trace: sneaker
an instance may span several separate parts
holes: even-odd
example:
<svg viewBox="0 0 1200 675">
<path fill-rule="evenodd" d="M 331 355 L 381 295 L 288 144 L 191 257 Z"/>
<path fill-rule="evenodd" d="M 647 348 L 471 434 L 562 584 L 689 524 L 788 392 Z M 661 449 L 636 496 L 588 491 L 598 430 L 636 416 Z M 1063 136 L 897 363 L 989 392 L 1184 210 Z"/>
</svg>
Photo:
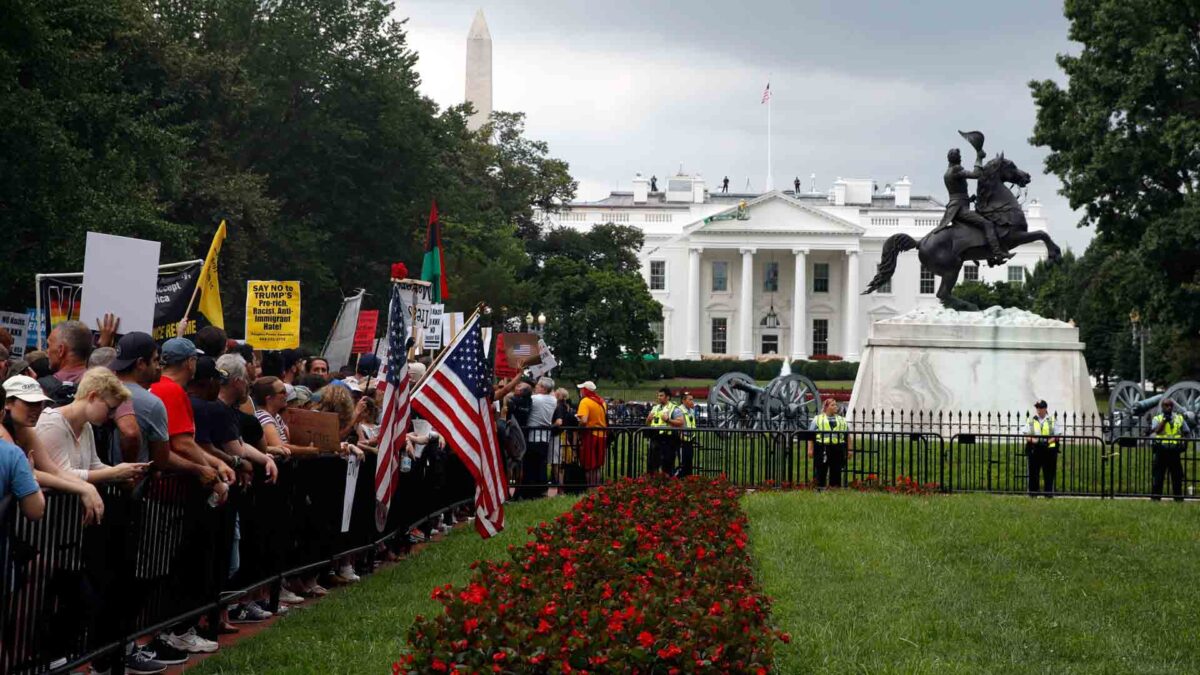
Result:
<svg viewBox="0 0 1200 675">
<path fill-rule="evenodd" d="M 273 614 L 279 616 L 286 615 L 291 609 L 281 601 L 278 606 L 277 610 Z M 268 614 L 272 614 L 273 613 L 268 608 L 268 600 L 261 600 L 254 603 L 255 605 Z"/>
<path fill-rule="evenodd" d="M 126 657 L 125 662 L 125 672 L 137 675 L 150 675 L 164 672 L 167 668 L 166 664 L 155 659 L 153 652 L 148 651 L 143 648 L 135 648 L 133 652 Z"/>
<path fill-rule="evenodd" d="M 319 584 L 314 583 L 314 586 L 309 587 L 308 591 L 312 596 L 317 597 L 323 597 L 329 594 L 329 590 Z"/>
<path fill-rule="evenodd" d="M 181 664 L 187 661 L 189 657 L 188 653 L 172 646 L 164 639 L 161 634 L 152 641 L 140 649 L 150 655 L 154 660 L 167 665 L 174 665 Z"/>
<path fill-rule="evenodd" d="M 295 604 L 300 604 L 304 602 L 305 599 L 288 589 L 285 588 L 280 591 L 279 601 L 282 603 Z"/>
<path fill-rule="evenodd" d="M 361 580 L 361 577 L 356 574 L 352 565 L 343 565 L 338 571 L 338 576 L 350 583 L 356 582 Z"/>
<path fill-rule="evenodd" d="M 218 643 L 199 636 L 196 631 L 195 627 L 191 627 L 189 630 L 181 634 L 167 633 L 163 634 L 163 639 L 170 645 L 180 650 L 190 653 L 212 653 L 217 651 L 219 647 Z"/>
<path fill-rule="evenodd" d="M 229 621 L 234 624 L 243 623 L 249 623 L 265 621 L 271 617 L 272 613 L 265 611 L 253 603 L 246 603 L 239 606 L 229 614 Z"/>
</svg>

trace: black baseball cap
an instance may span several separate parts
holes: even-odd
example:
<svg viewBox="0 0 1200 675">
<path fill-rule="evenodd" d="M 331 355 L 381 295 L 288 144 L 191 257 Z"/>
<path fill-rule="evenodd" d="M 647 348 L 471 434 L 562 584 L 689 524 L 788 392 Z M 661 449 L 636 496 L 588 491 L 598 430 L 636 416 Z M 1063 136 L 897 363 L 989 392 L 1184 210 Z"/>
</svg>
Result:
<svg viewBox="0 0 1200 675">
<path fill-rule="evenodd" d="M 218 379 L 221 384 L 226 384 L 228 380 L 228 372 L 217 368 L 215 359 L 210 356 L 200 356 L 197 361 L 196 371 L 193 377 L 193 381 L 201 382 L 214 379 Z"/>
<path fill-rule="evenodd" d="M 141 357 L 148 361 L 152 359 L 154 353 L 158 348 L 153 338 L 147 333 L 134 331 L 126 334 L 119 341 L 116 348 L 116 356 L 109 366 L 114 372 L 121 372 L 130 368 Z"/>
<path fill-rule="evenodd" d="M 1036 408 L 1040 409 L 1044 409 L 1048 407 L 1047 402 L 1044 400 L 1039 400 L 1034 404 Z"/>
</svg>

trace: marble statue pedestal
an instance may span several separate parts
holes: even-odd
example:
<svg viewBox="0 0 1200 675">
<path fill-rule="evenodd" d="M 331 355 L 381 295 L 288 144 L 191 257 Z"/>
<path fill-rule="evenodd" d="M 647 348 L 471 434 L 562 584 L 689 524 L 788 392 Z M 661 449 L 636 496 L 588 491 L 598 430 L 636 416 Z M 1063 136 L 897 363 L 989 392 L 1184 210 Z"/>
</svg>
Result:
<svg viewBox="0 0 1200 675">
<path fill-rule="evenodd" d="M 1012 412 L 1032 410 L 1035 401 L 1045 398 L 1051 411 L 1098 414 L 1077 328 L 1069 324 L 1016 309 L 993 307 L 981 312 L 960 312 L 938 307 L 918 310 L 874 323 L 861 360 L 849 408 L 852 416 L 859 411 Z"/>
</svg>

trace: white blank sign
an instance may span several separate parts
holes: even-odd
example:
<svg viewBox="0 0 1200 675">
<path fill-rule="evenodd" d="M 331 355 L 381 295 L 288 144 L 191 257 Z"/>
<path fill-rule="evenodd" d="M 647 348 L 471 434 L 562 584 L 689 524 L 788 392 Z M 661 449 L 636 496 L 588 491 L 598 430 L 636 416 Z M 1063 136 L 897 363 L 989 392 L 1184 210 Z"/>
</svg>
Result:
<svg viewBox="0 0 1200 675">
<path fill-rule="evenodd" d="M 102 319 L 107 312 L 120 318 L 119 333 L 124 334 L 134 331 L 152 333 L 153 327 L 160 249 L 160 242 L 87 232 L 80 319 L 95 330 L 97 319 Z"/>
</svg>

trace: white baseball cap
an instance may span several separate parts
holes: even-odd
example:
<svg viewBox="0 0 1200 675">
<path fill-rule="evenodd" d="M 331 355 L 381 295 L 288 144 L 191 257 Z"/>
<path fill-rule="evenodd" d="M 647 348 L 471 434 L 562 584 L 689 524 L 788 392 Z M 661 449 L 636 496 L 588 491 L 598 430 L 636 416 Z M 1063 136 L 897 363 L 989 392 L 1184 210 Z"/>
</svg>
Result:
<svg viewBox="0 0 1200 675">
<path fill-rule="evenodd" d="M 23 401 L 30 403 L 37 403 L 52 400 L 46 396 L 37 381 L 27 376 L 21 375 L 17 375 L 8 379 L 4 382 L 5 398 L 16 397 Z"/>
<path fill-rule="evenodd" d="M 582 383 L 576 385 L 576 389 L 584 389 L 589 390 L 594 392 L 597 388 L 594 382 L 589 380 Z"/>
</svg>

